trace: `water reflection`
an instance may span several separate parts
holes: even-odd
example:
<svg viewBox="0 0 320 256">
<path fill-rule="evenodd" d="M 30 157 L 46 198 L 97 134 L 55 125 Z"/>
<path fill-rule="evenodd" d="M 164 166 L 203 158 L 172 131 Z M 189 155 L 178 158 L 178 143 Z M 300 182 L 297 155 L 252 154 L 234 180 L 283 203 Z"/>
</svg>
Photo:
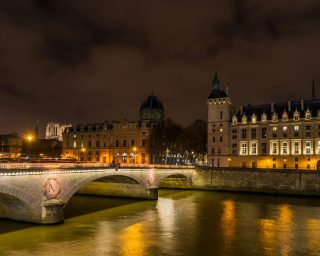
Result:
<svg viewBox="0 0 320 256">
<path fill-rule="evenodd" d="M 66 208 L 67 216 L 74 216 L 67 219 L 63 225 L 45 227 L 36 225 L 28 226 L 21 224 L 21 228 L 0 234 L 0 255 L 44 255 L 48 256 L 55 255 L 131 255 L 246 255 L 320 255 L 319 247 L 320 241 L 320 208 L 318 200 L 254 195 L 210 192 L 200 191 L 175 191 L 168 193 L 163 191 L 158 201 L 126 201 L 115 199 L 88 197 L 79 197 Z M 94 205 L 92 213 L 87 211 L 90 205 Z M 0 227 L 7 221 L 0 221 Z M 80 210 L 87 207 L 86 211 Z"/>
</svg>

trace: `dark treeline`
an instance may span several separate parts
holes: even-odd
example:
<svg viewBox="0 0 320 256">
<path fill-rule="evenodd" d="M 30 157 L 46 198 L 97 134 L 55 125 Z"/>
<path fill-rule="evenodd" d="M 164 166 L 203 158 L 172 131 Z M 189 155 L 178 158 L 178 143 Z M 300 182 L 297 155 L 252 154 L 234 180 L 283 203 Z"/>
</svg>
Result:
<svg viewBox="0 0 320 256">
<path fill-rule="evenodd" d="M 166 119 L 156 126 L 151 133 L 151 137 L 150 150 L 154 160 L 154 163 L 167 164 L 201 164 L 205 162 L 207 150 L 206 146 L 207 142 L 207 123 L 199 118 L 185 128 L 170 119 Z"/>
</svg>

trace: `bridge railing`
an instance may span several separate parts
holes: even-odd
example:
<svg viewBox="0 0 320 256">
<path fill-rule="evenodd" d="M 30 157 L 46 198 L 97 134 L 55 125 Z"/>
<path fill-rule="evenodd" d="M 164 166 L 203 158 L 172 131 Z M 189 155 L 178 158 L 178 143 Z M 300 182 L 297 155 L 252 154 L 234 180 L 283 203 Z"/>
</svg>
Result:
<svg viewBox="0 0 320 256">
<path fill-rule="evenodd" d="M 103 163 L 51 163 L 45 162 L 47 163 L 0 163 L 0 170 L 2 169 L 6 170 L 15 169 L 57 169 L 88 168 L 109 168 L 113 167 L 109 164 Z M 168 168 L 173 169 L 191 169 L 194 167 L 190 166 L 186 166 L 168 165 L 162 165 L 142 164 L 121 164 L 120 168 L 147 168 L 164 169 Z"/>
</svg>

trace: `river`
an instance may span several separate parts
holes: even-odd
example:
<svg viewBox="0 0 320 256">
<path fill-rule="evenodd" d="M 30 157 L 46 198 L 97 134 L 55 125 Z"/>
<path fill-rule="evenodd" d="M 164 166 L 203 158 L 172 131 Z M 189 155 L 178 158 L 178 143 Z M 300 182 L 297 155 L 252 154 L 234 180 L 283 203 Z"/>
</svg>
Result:
<svg viewBox="0 0 320 256">
<path fill-rule="evenodd" d="M 316 198 L 293 197 L 201 191 L 175 190 L 161 190 L 159 201 L 143 201 L 126 199 L 82 196 L 77 195 L 70 200 L 65 209 L 65 223 L 61 225 L 43 226 L 4 220 L 0 220 L 0 255 L 44 255 L 48 256 L 55 255 L 119 255 L 128 256 L 151 255 L 288 255 L 320 255 L 320 200 Z"/>
</svg>

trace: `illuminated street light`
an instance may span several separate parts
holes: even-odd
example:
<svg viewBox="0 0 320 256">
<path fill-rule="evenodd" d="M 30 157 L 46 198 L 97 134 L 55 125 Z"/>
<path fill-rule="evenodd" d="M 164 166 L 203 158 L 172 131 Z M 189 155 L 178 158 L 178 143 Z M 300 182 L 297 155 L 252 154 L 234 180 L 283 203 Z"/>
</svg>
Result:
<svg viewBox="0 0 320 256">
<path fill-rule="evenodd" d="M 34 138 L 32 134 L 27 134 L 26 136 L 26 140 L 27 140 L 29 144 L 28 145 L 29 157 L 31 154 L 31 144 Z"/>
</svg>

